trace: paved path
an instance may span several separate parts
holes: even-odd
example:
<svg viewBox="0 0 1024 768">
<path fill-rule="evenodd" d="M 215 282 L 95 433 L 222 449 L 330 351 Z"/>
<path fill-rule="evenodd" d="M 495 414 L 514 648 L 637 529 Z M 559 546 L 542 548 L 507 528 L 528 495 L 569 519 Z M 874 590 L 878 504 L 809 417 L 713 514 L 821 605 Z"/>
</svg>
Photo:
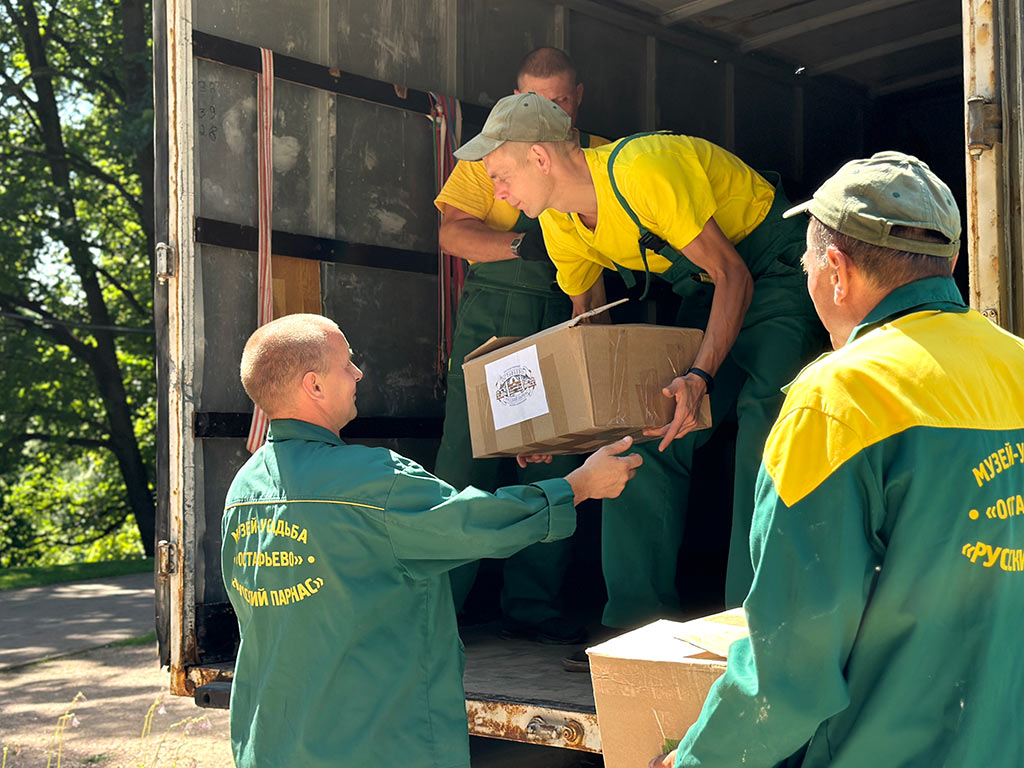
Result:
<svg viewBox="0 0 1024 768">
<path fill-rule="evenodd" d="M 0 670 L 51 657 L 64 655 L 96 647 L 118 640 L 145 635 L 155 628 L 153 574 L 141 573 L 93 580 L 11 590 L 0 591 Z"/>
</svg>

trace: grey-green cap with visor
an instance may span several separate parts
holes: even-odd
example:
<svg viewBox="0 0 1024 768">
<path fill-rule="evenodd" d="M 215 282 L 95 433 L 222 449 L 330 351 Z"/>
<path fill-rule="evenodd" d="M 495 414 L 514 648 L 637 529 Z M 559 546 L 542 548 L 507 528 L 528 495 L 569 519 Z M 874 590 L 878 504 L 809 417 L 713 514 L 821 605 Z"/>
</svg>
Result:
<svg viewBox="0 0 1024 768">
<path fill-rule="evenodd" d="M 568 140 L 572 135 L 571 119 L 566 112 L 553 102 L 535 93 L 509 95 L 501 99 L 493 106 L 480 134 L 455 151 L 454 156 L 460 160 L 479 161 L 507 142 L 559 142 Z"/>
<path fill-rule="evenodd" d="M 958 252 L 961 224 L 959 209 L 949 188 L 918 158 L 895 151 L 875 153 L 871 158 L 850 161 L 819 187 L 810 200 L 786 211 L 783 216 L 787 218 L 803 212 L 810 213 L 828 227 L 863 242 L 892 249 L 953 259 Z M 928 242 L 900 237 L 890 233 L 894 226 L 917 227 L 937 232 L 947 239 L 948 243 Z"/>
</svg>

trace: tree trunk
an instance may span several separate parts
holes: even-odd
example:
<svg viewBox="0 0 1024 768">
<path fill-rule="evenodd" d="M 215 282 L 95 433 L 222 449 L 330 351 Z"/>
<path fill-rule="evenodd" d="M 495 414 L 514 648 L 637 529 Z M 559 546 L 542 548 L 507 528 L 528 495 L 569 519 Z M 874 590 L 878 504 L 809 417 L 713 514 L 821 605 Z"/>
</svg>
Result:
<svg viewBox="0 0 1024 768">
<path fill-rule="evenodd" d="M 57 231 L 66 247 L 86 300 L 86 308 L 92 324 L 108 327 L 112 325 L 92 258 L 81 232 L 75 209 L 75 195 L 72 187 L 58 108 L 45 50 L 40 34 L 38 16 L 32 0 L 21 0 L 22 16 L 17 22 L 31 69 L 37 97 L 34 107 L 42 129 L 50 173 L 58 198 L 58 209 L 62 224 Z M 154 552 L 155 508 L 147 471 L 134 433 L 131 410 L 128 406 L 122 374 L 117 359 L 114 336 L 109 330 L 94 330 L 96 348 L 88 359 L 108 419 L 111 445 L 125 481 L 129 503 L 134 514 L 147 556 Z M 149 234 L 151 239 L 152 220 L 150 216 Z"/>
</svg>

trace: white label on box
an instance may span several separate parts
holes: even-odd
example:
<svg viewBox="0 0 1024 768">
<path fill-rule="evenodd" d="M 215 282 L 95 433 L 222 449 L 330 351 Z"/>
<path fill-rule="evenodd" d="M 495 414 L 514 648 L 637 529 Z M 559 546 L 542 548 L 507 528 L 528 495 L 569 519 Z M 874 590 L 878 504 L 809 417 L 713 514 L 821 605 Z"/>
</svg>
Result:
<svg viewBox="0 0 1024 768">
<path fill-rule="evenodd" d="M 496 431 L 548 413 L 549 409 L 540 369 L 536 346 L 532 345 L 485 365 L 485 373 Z"/>
</svg>

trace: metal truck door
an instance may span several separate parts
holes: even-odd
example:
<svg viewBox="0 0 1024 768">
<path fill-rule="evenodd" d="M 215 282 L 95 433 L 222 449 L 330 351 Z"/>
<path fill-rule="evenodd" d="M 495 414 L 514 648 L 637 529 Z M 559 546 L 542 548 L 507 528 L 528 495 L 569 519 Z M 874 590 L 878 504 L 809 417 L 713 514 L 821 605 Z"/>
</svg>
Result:
<svg viewBox="0 0 1024 768">
<path fill-rule="evenodd" d="M 999 325 L 1016 334 L 1024 333 L 1024 238 L 1021 197 L 1024 180 L 1023 130 L 1020 112 L 1024 101 L 1024 65 L 1022 61 L 1022 4 L 1020 0 L 964 0 L 964 72 L 966 107 L 968 228 L 964 238 L 970 273 L 970 304 Z"/>
</svg>

